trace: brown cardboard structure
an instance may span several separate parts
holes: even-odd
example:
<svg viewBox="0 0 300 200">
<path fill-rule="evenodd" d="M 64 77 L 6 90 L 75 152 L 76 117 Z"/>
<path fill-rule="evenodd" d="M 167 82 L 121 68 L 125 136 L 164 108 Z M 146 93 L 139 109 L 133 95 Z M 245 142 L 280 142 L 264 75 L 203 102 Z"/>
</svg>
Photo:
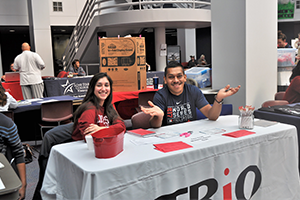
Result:
<svg viewBox="0 0 300 200">
<path fill-rule="evenodd" d="M 146 89 L 146 66 L 145 43 L 145 37 L 117 37 L 115 38 L 100 38 L 99 41 L 100 63 L 100 72 L 105 72 L 112 78 L 113 82 L 113 91 L 131 91 L 142 90 Z"/>
</svg>

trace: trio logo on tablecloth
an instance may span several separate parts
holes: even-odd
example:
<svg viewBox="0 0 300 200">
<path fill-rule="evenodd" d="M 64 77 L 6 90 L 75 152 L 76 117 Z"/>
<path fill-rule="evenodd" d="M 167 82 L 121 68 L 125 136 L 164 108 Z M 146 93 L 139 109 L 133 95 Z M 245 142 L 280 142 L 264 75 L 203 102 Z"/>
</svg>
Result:
<svg viewBox="0 0 300 200">
<path fill-rule="evenodd" d="M 63 94 L 65 95 L 69 95 L 77 97 L 84 97 L 88 89 L 89 83 L 83 82 L 75 82 L 71 83 L 68 79 L 65 83 L 66 84 L 61 84 L 61 87 L 64 88 Z"/>
<path fill-rule="evenodd" d="M 260 172 L 259 168 L 255 165 L 251 165 L 246 168 L 241 172 L 237 178 L 236 182 L 235 193 L 236 199 L 239 199 L 248 200 L 251 199 L 253 195 L 257 192 L 261 184 L 262 178 L 261 172 Z M 190 200 L 199 199 L 199 188 L 203 186 L 206 186 L 207 190 L 205 196 L 199 200 L 209 200 L 213 198 L 218 189 L 218 181 L 214 178 L 211 178 L 204 180 L 196 184 L 189 186 L 189 192 Z M 245 193 L 244 189 L 246 177 L 248 173 L 253 173 L 255 177 L 254 177 L 251 195 L 248 199 L 245 197 Z M 174 192 L 174 193 L 163 195 L 155 199 L 156 200 L 161 200 L 165 199 L 172 200 L 176 200 L 177 196 L 188 193 L 188 187 L 184 187 L 186 188 L 181 188 Z M 232 189 L 231 182 L 223 186 L 223 200 L 232 200 Z M 229 170 L 227 167 L 224 171 L 224 175 L 226 176 L 229 174 Z"/>
<path fill-rule="evenodd" d="M 73 88 L 73 87 L 75 83 L 70 83 L 68 79 L 66 82 L 66 83 L 61 85 L 64 89 L 63 95 L 64 93 L 64 95 L 69 92 L 74 93 Z"/>
</svg>

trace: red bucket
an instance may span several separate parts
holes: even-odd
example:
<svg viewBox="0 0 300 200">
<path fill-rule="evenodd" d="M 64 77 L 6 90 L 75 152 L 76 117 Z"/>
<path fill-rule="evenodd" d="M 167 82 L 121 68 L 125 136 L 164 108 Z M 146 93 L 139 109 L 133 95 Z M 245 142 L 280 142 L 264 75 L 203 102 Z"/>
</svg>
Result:
<svg viewBox="0 0 300 200">
<path fill-rule="evenodd" d="M 123 151 L 123 146 L 124 136 L 125 130 L 122 128 L 107 128 L 100 130 L 92 134 L 93 140 L 94 145 L 95 157 L 100 158 L 110 158 L 114 157 Z"/>
</svg>

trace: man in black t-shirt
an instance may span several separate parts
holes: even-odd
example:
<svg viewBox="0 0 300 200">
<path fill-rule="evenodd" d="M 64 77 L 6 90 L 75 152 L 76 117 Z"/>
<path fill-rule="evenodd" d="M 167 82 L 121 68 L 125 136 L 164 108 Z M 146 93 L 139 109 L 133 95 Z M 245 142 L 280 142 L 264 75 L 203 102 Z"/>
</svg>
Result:
<svg viewBox="0 0 300 200">
<path fill-rule="evenodd" d="M 195 120 L 197 119 L 196 111 L 197 107 L 208 119 L 213 120 L 217 120 L 221 112 L 223 99 L 234 94 L 239 90 L 240 86 L 232 88 L 228 84 L 225 88 L 221 89 L 215 97 L 215 101 L 212 107 L 205 98 L 200 89 L 193 85 L 186 85 L 186 76 L 183 69 L 182 65 L 176 62 L 170 62 L 168 66 L 165 69 L 165 73 L 164 80 L 165 86 L 155 94 L 153 102 L 149 101 L 150 108 L 142 107 L 142 111 L 147 114 L 151 115 L 150 123 L 152 127 L 159 127 L 163 125 L 167 125 Z"/>
</svg>

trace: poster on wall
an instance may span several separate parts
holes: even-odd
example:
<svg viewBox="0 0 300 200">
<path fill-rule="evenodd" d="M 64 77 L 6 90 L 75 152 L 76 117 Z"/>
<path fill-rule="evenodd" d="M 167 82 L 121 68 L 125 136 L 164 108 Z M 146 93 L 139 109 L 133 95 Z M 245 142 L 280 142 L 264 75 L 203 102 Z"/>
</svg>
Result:
<svg viewBox="0 0 300 200">
<path fill-rule="evenodd" d="M 294 12 L 295 0 L 278 0 L 278 19 L 293 19 L 294 15 Z"/>
<path fill-rule="evenodd" d="M 181 62 L 180 59 L 180 46 L 175 46 L 175 45 L 173 46 L 171 45 L 167 47 L 167 63 L 169 63 L 171 61 L 175 61 L 179 63 Z"/>
</svg>

